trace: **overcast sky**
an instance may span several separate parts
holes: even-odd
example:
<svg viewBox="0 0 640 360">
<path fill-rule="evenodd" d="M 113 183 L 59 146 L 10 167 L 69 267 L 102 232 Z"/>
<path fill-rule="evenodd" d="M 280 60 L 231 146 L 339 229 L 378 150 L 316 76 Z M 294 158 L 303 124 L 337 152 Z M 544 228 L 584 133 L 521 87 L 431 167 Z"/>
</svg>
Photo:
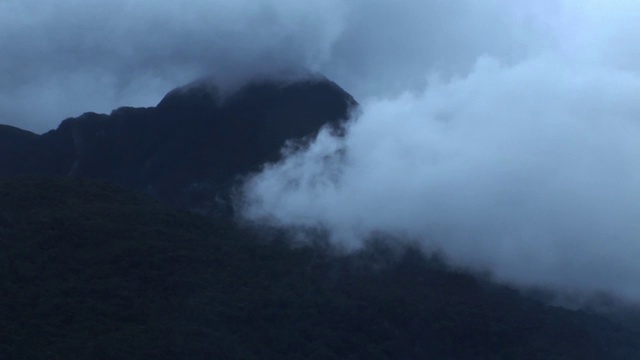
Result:
<svg viewBox="0 0 640 360">
<path fill-rule="evenodd" d="M 579 291 L 604 290 L 640 301 L 640 164 L 640 3 L 632 0 L 397 0 L 234 0 L 150 1 L 100 0 L 0 0 L 0 122 L 40 132 L 56 127 L 62 119 L 88 111 L 107 112 L 121 105 L 154 106 L 168 90 L 203 76 L 211 76 L 222 88 L 232 88 L 254 77 L 309 71 L 322 73 L 352 93 L 363 106 L 344 140 L 324 134 L 306 151 L 291 154 L 283 163 L 271 166 L 247 183 L 246 218 L 294 227 L 322 226 L 328 228 L 335 242 L 356 248 L 372 232 L 387 232 L 417 239 L 428 248 L 440 248 L 456 264 L 492 271 L 498 280 L 525 285 L 541 285 Z"/>
<path fill-rule="evenodd" d="M 323 73 L 360 99 L 375 95 L 384 96 L 424 86 L 427 73 L 434 71 L 447 75 L 467 72 L 480 54 L 491 55 L 507 61 L 519 60 L 530 50 L 550 41 L 538 32 L 540 25 L 508 1 L 382 0 L 233 0 L 192 0 L 184 2 L 137 0 L 68 0 L 52 2 L 41 0 L 1 0 L 0 5 L 0 92 L 0 122 L 40 132 L 53 128 L 66 117 L 78 115 L 86 111 L 107 112 L 122 105 L 153 106 L 167 91 L 203 76 L 213 76 L 222 86 L 230 86 L 255 76 L 304 71 Z"/>
</svg>

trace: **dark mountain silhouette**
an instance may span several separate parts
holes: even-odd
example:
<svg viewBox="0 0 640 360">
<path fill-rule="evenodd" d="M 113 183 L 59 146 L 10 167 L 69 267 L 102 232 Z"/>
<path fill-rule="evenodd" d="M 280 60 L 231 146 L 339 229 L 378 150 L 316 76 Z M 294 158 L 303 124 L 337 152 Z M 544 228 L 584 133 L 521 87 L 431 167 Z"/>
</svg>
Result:
<svg viewBox="0 0 640 360">
<path fill-rule="evenodd" d="M 447 267 L 443 262 L 409 247 L 399 248 L 377 241 L 362 251 L 344 255 L 322 241 L 311 245 L 292 244 L 285 234 L 251 231 L 238 226 L 222 216 L 206 218 L 186 211 L 171 210 L 166 204 L 207 213 L 229 214 L 229 195 L 235 180 L 280 157 L 280 150 L 287 141 L 303 142 L 314 136 L 323 125 L 340 128 L 356 101 L 326 78 L 288 83 L 271 81 L 251 83 L 232 94 L 221 95 L 204 81 L 171 91 L 155 108 L 118 108 L 109 115 L 90 113 L 63 121 L 58 128 L 41 135 L 0 124 L 0 359 L 259 359 L 640 359 L 640 333 L 635 319 L 615 320 L 590 313 L 548 306 L 507 287 L 499 286 Z M 39 174 L 45 177 L 20 176 L 16 174 Z M 162 201 L 152 201 L 140 191 Z"/>
<path fill-rule="evenodd" d="M 362 251 L 343 256 L 325 245 L 291 246 L 280 236 L 269 242 L 227 221 L 173 210 L 143 196 L 111 184 L 66 178 L 17 177 L 0 179 L 0 359 L 8 359 L 380 359 L 640 359 L 640 333 L 598 316 L 544 305 L 505 287 L 492 285 L 467 274 L 451 270 L 437 260 L 410 248 L 391 248 L 379 242 Z"/>
<path fill-rule="evenodd" d="M 38 140 L 38 136 L 30 132 L 6 125 L 0 125 L 0 175 L 17 173 L 22 165 L 31 158 L 31 154 L 35 151 L 35 147 Z"/>
<path fill-rule="evenodd" d="M 224 97 L 218 95 L 215 88 L 203 81 L 170 91 L 155 108 L 124 107 L 113 111 L 110 115 L 86 113 L 79 117 L 64 120 L 58 128 L 39 136 L 8 126 L 0 127 L 0 175 L 33 174 L 45 174 L 109 180 L 130 188 L 143 191 L 167 202 L 184 208 L 223 212 L 229 211 L 228 198 L 233 182 L 237 177 L 257 170 L 263 163 L 279 160 L 280 150 L 287 141 L 312 137 L 324 125 L 339 127 L 356 103 L 353 98 L 334 83 L 322 78 L 288 83 L 273 81 L 256 82 L 245 86 L 235 93 Z"/>
</svg>

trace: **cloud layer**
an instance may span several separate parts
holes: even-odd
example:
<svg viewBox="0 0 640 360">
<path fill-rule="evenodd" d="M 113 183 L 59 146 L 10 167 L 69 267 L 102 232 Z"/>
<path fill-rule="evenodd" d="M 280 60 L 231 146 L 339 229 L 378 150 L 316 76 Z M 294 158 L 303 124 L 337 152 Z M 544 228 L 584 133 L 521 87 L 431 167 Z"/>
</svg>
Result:
<svg viewBox="0 0 640 360">
<path fill-rule="evenodd" d="M 631 0 L 544 0 L 535 2 L 506 0 L 405 0 L 392 2 L 383 0 L 281 0 L 249 1 L 195 0 L 187 2 L 72 0 L 54 3 L 37 0 L 7 0 L 0 2 L 0 121 L 41 133 L 56 126 L 63 118 L 87 111 L 107 112 L 121 105 L 154 106 L 167 91 L 204 75 L 228 90 L 252 78 L 310 71 L 323 73 L 353 94 L 363 105 L 342 139 L 325 132 L 306 151 L 291 152 L 284 162 L 270 166 L 247 183 L 245 217 L 278 225 L 327 228 L 335 241 L 356 248 L 371 232 L 388 232 L 420 240 L 427 248 L 440 247 L 456 264 L 490 270 L 502 281 L 583 291 L 607 290 L 638 301 L 640 269 L 635 258 L 640 252 L 639 136 L 640 52 L 638 48 L 640 5 Z"/>
<path fill-rule="evenodd" d="M 336 81 L 357 97 L 382 96 L 424 86 L 424 73 L 437 65 L 439 70 L 449 74 L 468 70 L 479 54 L 515 57 L 523 55 L 529 45 L 523 30 L 514 33 L 512 23 L 519 20 L 504 15 L 508 10 L 496 0 L 479 3 L 471 0 L 451 1 L 316 0 L 302 2 L 289 0 L 248 1 L 196 0 L 185 2 L 116 0 L 107 2 L 96 0 L 73 0 L 51 3 L 40 0 L 5 0 L 0 3 L 0 71 L 3 75 L 0 79 L 0 123 L 7 123 L 40 132 L 56 126 L 63 118 L 87 111 L 107 112 L 121 105 L 154 106 L 167 91 L 203 76 L 210 76 L 222 87 L 232 87 L 254 77 L 309 71 L 322 73 Z"/>
<path fill-rule="evenodd" d="M 520 60 L 481 55 L 467 74 L 441 78 L 433 67 L 424 90 L 411 90 L 391 98 L 366 100 L 349 127 L 345 138 L 336 138 L 326 131 L 306 150 L 291 153 L 284 162 L 271 165 L 246 183 L 246 218 L 282 226 L 328 229 L 334 242 L 357 248 L 371 234 L 383 232 L 419 240 L 427 249 L 440 249 L 457 265 L 491 272 L 498 280 L 526 286 L 540 286 L 585 293 L 604 291 L 640 302 L 640 261 L 640 141 L 640 75 L 633 40 L 637 33 L 629 10 L 640 15 L 640 6 L 622 2 L 603 8 L 587 1 L 583 8 L 571 2 L 554 4 L 562 12 L 547 18 L 550 43 L 541 45 Z M 521 16 L 537 19 L 550 8 L 536 8 Z"/>
</svg>

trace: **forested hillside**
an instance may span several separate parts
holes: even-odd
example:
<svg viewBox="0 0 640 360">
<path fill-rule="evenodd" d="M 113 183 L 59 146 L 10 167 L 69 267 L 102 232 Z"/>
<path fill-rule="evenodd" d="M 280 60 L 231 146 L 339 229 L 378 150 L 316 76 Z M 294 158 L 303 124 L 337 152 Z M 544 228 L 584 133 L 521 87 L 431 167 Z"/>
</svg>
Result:
<svg viewBox="0 0 640 360">
<path fill-rule="evenodd" d="M 522 296 L 512 289 L 489 284 L 463 273 L 451 270 L 435 257 L 426 256 L 411 247 L 396 248 L 379 241 L 359 252 L 343 255 L 320 241 L 315 245 L 292 245 L 283 234 L 270 234 L 269 241 L 255 231 L 243 230 L 231 223 L 170 209 L 142 196 L 108 183 L 41 177 L 1 178 L 0 184 L 0 359 L 441 359 L 640 359 L 640 334 L 597 315 L 548 306 Z"/>
</svg>

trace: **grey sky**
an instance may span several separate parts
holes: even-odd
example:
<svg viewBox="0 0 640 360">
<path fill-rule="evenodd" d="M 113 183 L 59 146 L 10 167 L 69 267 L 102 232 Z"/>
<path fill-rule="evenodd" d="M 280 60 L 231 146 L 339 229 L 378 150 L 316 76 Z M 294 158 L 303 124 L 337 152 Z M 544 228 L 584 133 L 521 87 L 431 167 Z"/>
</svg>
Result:
<svg viewBox="0 0 640 360">
<path fill-rule="evenodd" d="M 540 37 L 527 34 L 535 29 L 512 24 L 523 20 L 508 14 L 511 10 L 496 0 L 481 1 L 405 0 L 392 2 L 384 0 L 311 0 L 307 1 L 279 0 L 250 1 L 196 0 L 181 2 L 140 0 L 136 1 L 67 0 L 58 2 L 39 0 L 2 0 L 0 4 L 0 94 L 0 122 L 40 132 L 53 128 L 66 116 L 76 116 L 85 111 L 107 112 L 121 105 L 154 106 L 167 91 L 202 76 L 211 75 L 221 86 L 234 86 L 254 76 L 301 71 L 320 72 L 339 83 L 359 99 L 374 95 L 383 96 L 424 86 L 427 72 L 436 71 L 448 74 L 468 71 L 478 55 L 486 54 L 508 59 L 520 58 Z"/>
</svg>

